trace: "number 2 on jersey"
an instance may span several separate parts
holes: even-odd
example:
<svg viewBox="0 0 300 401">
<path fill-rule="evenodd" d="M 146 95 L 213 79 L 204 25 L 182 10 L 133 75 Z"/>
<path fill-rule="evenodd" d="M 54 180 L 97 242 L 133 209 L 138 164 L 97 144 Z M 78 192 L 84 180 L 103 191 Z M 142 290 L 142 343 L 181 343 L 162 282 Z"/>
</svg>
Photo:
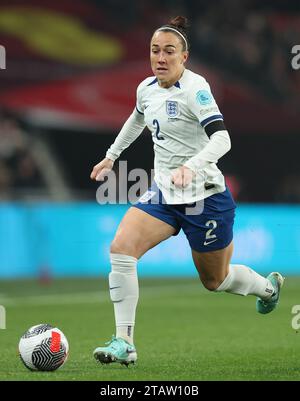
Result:
<svg viewBox="0 0 300 401">
<path fill-rule="evenodd" d="M 166 139 L 160 134 L 160 128 L 159 123 L 157 119 L 154 119 L 153 122 L 153 126 L 154 126 L 156 130 L 154 134 L 158 140 L 162 140 Z"/>
</svg>

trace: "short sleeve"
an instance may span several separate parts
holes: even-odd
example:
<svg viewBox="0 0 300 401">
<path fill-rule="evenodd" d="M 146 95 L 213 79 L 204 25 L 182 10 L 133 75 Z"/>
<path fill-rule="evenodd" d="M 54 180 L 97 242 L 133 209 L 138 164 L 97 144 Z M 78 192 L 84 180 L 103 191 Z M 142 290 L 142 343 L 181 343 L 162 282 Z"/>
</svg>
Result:
<svg viewBox="0 0 300 401">
<path fill-rule="evenodd" d="M 192 89 L 189 91 L 188 100 L 188 106 L 192 114 L 196 117 L 203 128 L 212 121 L 223 120 L 223 116 L 220 111 L 211 91 L 209 84 L 203 78 L 203 81 L 195 82 Z"/>
</svg>

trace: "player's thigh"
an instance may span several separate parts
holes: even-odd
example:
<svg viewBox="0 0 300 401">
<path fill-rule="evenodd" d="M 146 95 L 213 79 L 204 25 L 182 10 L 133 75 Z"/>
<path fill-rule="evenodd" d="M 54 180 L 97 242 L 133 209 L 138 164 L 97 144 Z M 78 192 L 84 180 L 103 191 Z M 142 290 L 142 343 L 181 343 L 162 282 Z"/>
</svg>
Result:
<svg viewBox="0 0 300 401">
<path fill-rule="evenodd" d="M 205 287 L 211 290 L 215 290 L 224 280 L 228 273 L 229 266 L 233 251 L 233 240 L 229 245 L 222 249 L 208 252 L 199 252 L 192 249 L 192 255 L 194 263 L 198 271 L 200 278 L 203 283 Z"/>
<path fill-rule="evenodd" d="M 111 246 L 111 252 L 125 254 L 139 258 L 146 252 L 162 241 L 165 240 L 175 234 L 176 230 L 173 226 L 139 209 L 135 207 L 131 207 L 124 216 L 118 228 Z"/>
</svg>

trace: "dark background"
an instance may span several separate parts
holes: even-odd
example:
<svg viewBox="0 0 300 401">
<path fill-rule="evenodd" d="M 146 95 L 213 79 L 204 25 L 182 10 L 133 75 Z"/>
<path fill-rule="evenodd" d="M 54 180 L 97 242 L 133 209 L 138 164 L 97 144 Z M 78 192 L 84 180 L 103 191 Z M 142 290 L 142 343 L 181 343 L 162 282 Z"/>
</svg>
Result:
<svg viewBox="0 0 300 401">
<path fill-rule="evenodd" d="M 93 165 L 101 160 L 134 106 L 136 85 L 151 72 L 149 65 L 149 41 L 154 30 L 176 15 L 186 15 L 190 22 L 189 35 L 191 46 L 189 67 L 207 78 L 223 115 L 232 140 L 232 150 L 218 162 L 238 202 L 279 202 L 296 203 L 300 201 L 300 165 L 299 161 L 300 137 L 299 101 L 300 71 L 292 68 L 292 47 L 300 43 L 300 11 L 298 2 L 260 1 L 161 1 L 83 1 L 39 2 L 31 0 L 25 3 L 21 1 L 0 1 L 0 44 L 6 48 L 6 70 L 0 70 L 0 200 L 47 199 L 53 200 L 94 199 L 98 184 L 90 181 L 89 175 Z M 69 18 L 80 25 L 81 37 L 85 31 L 98 35 L 104 35 L 117 41 L 122 49 L 121 55 L 100 61 L 96 58 L 88 62 L 85 54 L 92 39 L 82 37 L 83 45 L 74 53 L 83 58 L 76 59 L 68 47 L 76 46 L 76 29 L 68 35 Z M 128 160 L 128 169 L 143 168 L 149 172 L 153 166 L 153 154 L 151 136 L 147 128 L 134 144 L 121 155 L 121 160 Z M 95 99 L 89 106 L 92 111 L 72 105 L 71 92 L 80 86 L 84 98 L 93 88 L 109 105 L 104 106 Z M 49 22 L 46 17 L 55 13 L 63 19 L 61 25 Z M 56 113 L 51 117 L 35 113 L 43 107 Z M 104 51 L 101 45 L 95 45 L 95 53 Z M 69 85 L 68 90 L 62 93 L 64 82 Z M 85 78 L 90 86 L 81 84 Z M 51 54 L 51 46 L 57 50 Z M 109 122 L 104 116 L 112 116 Z M 60 34 L 65 39 L 60 42 Z"/>
</svg>

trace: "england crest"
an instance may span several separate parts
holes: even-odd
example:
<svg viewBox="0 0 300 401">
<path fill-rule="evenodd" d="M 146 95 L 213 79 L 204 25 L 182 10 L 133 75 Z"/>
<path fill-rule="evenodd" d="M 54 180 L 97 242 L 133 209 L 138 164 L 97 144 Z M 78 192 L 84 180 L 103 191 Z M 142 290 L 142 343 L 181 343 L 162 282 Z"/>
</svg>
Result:
<svg viewBox="0 0 300 401">
<path fill-rule="evenodd" d="M 174 117 L 178 116 L 179 112 L 178 102 L 176 101 L 166 101 L 166 111 L 168 116 L 170 117 Z"/>
</svg>

